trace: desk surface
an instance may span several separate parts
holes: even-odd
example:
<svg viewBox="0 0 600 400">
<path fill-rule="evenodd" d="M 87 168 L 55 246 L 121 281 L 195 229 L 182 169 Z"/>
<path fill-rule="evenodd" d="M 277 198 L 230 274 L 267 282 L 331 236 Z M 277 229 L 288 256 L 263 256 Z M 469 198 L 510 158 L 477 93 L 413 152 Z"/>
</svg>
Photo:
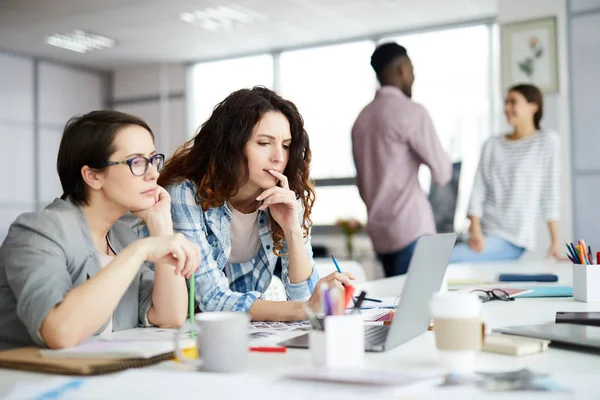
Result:
<svg viewBox="0 0 600 400">
<path fill-rule="evenodd" d="M 513 302 L 496 301 L 483 304 L 483 319 L 490 328 L 514 325 L 521 325 L 553 322 L 556 311 L 600 311 L 600 303 L 579 303 L 570 298 L 554 298 L 550 299 L 518 299 Z M 600 355 L 588 354 L 584 352 L 551 348 L 544 353 L 523 357 L 517 357 L 485 353 L 478 355 L 476 370 L 512 370 L 523 367 L 528 367 L 540 372 L 575 374 L 597 372 L 600 365 Z M 420 336 L 390 351 L 382 353 L 366 353 L 365 366 L 369 368 L 411 372 L 441 372 L 432 332 L 426 332 Z M 571 285 L 571 271 L 570 264 L 537 262 L 517 263 L 459 264 L 449 266 L 446 279 L 476 279 L 491 280 L 500 272 L 555 272 L 559 277 L 558 285 Z M 285 368 L 310 365 L 309 351 L 290 349 L 286 354 L 249 353 L 249 369 L 251 373 L 269 377 L 280 375 Z M 8 392 L 16 382 L 34 381 L 51 377 L 51 375 L 7 370 L 0 370 L 0 397 Z M 392 296 L 398 294 L 403 284 L 403 276 L 368 282 L 364 285 L 371 296 Z M 184 366 L 170 361 L 149 368 L 162 369 L 189 370 Z M 500 283 L 501 287 L 506 287 L 507 283 Z"/>
</svg>

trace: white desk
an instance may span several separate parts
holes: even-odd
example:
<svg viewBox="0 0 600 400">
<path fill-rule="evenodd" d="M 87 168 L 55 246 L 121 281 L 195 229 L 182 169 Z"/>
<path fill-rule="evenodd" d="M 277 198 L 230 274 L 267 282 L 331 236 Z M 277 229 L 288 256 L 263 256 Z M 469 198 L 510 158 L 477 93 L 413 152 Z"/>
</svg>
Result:
<svg viewBox="0 0 600 400">
<path fill-rule="evenodd" d="M 523 357 L 517 357 L 487 353 L 480 353 L 477 362 L 477 370 L 510 370 L 528 366 L 535 371 L 562 374 L 580 374 L 599 373 L 600 355 L 551 348 L 544 353 Z M 487 325 L 492 328 L 512 325 L 546 323 L 553 322 L 556 311 L 600 311 L 600 303 L 584 303 L 576 302 L 571 298 L 557 299 L 518 299 L 512 302 L 493 301 L 483 305 L 483 317 Z M 432 331 L 426 333 L 390 351 L 382 353 L 366 353 L 365 363 L 367 368 L 413 372 L 440 372 Z M 526 263 L 496 263 L 473 265 L 450 265 L 447 275 L 447 279 L 481 278 L 485 280 L 492 279 L 498 272 L 553 272 L 560 276 L 557 285 L 571 285 L 571 273 L 569 264 L 534 262 Z M 290 349 L 286 354 L 249 353 L 249 366 L 251 373 L 268 377 L 278 377 L 287 367 L 310 366 L 309 351 Z M 8 392 L 16 382 L 36 381 L 50 377 L 46 374 L 31 373 L 6 370 L 0 370 L 0 397 Z M 397 277 L 368 282 L 364 285 L 370 296 L 390 296 L 398 294 L 405 278 Z M 162 369 L 189 370 L 184 366 L 170 361 L 149 368 Z M 494 285 L 506 287 L 506 283 Z"/>
</svg>

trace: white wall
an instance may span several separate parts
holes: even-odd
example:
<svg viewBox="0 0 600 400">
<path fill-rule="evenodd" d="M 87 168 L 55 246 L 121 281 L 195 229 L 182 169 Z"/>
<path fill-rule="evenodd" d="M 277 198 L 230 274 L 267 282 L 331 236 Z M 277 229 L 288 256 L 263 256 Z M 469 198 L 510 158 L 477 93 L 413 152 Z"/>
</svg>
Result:
<svg viewBox="0 0 600 400">
<path fill-rule="evenodd" d="M 600 165 L 597 158 L 600 153 L 600 136 L 599 132 L 600 120 L 600 81 L 597 74 L 600 69 L 600 0 L 570 0 L 569 31 L 571 78 L 572 125 L 573 151 L 574 156 L 573 163 L 574 205 L 574 239 L 584 238 L 592 247 L 594 252 L 600 250 L 600 227 L 597 223 L 600 218 L 600 209 L 597 202 L 600 197 Z"/>
<path fill-rule="evenodd" d="M 0 240 L 3 240 L 9 225 L 21 213 L 35 209 L 34 150 L 34 64 L 33 60 L 0 53 L 0 148 L 2 152 L 0 159 L 0 221 Z"/>
<path fill-rule="evenodd" d="M 544 116 L 541 124 L 546 128 L 556 130 L 561 138 L 561 211 L 560 232 L 561 238 L 569 239 L 573 237 L 573 220 L 571 162 L 571 137 L 569 103 L 569 71 L 567 37 L 567 5 L 566 0 L 498 0 L 497 19 L 500 25 L 508 23 L 552 16 L 557 17 L 557 34 L 559 81 L 559 92 L 555 94 L 547 94 L 544 99 L 545 103 Z M 527 255 L 526 257 L 538 258 L 547 252 L 550 242 L 546 224 L 540 221 L 538 232 L 538 247 L 536 251 Z M 504 119 L 503 114 L 500 118 Z"/>
<path fill-rule="evenodd" d="M 56 171 L 56 159 L 63 127 L 67 120 L 74 115 L 97 109 L 103 108 L 107 81 L 105 74 L 15 55 L 0 53 L 0 147 L 3 153 L 0 162 L 0 242 L 4 239 L 9 226 L 19 214 L 42 207 L 63 193 Z"/>
<path fill-rule="evenodd" d="M 147 122 L 155 134 L 157 151 L 169 156 L 183 143 L 189 135 L 187 124 L 185 91 L 186 87 L 186 67 L 182 64 L 151 65 L 118 69 L 114 71 L 112 87 L 112 108 L 138 116 Z"/>
<path fill-rule="evenodd" d="M 69 119 L 75 115 L 104 108 L 106 85 L 105 75 L 45 62 L 39 62 L 39 89 L 37 97 L 39 112 L 39 192 L 42 207 L 51 202 L 62 194 L 62 190 L 56 170 L 56 161 L 60 142 L 65 124 Z"/>
</svg>

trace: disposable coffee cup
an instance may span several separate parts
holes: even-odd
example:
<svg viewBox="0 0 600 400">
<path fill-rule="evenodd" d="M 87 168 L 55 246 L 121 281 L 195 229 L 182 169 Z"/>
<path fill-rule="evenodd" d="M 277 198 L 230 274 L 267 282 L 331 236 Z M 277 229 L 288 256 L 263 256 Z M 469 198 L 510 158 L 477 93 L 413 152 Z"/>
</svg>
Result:
<svg viewBox="0 0 600 400">
<path fill-rule="evenodd" d="M 469 373 L 474 370 L 476 355 L 481 349 L 483 338 L 483 325 L 481 316 L 482 304 L 478 297 L 474 294 L 451 292 L 435 293 L 430 303 L 430 312 L 434 322 L 435 339 L 441 362 L 448 372 Z"/>
</svg>

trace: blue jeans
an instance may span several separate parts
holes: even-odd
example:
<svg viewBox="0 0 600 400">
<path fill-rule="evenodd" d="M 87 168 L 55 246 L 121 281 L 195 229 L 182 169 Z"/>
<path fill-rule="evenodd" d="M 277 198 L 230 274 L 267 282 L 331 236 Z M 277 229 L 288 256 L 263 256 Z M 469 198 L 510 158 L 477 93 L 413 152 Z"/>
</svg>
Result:
<svg viewBox="0 0 600 400">
<path fill-rule="evenodd" d="M 412 257 L 415 246 L 417 241 L 416 240 L 404 248 L 391 253 L 377 253 L 378 258 L 383 265 L 385 276 L 388 277 L 406 274 Z"/>
<path fill-rule="evenodd" d="M 516 260 L 524 253 L 525 249 L 498 237 L 492 236 L 485 236 L 485 243 L 483 252 L 479 253 L 472 250 L 466 242 L 458 243 L 454 248 L 450 259 L 450 263 L 461 262 L 476 262 L 502 260 Z"/>
</svg>

